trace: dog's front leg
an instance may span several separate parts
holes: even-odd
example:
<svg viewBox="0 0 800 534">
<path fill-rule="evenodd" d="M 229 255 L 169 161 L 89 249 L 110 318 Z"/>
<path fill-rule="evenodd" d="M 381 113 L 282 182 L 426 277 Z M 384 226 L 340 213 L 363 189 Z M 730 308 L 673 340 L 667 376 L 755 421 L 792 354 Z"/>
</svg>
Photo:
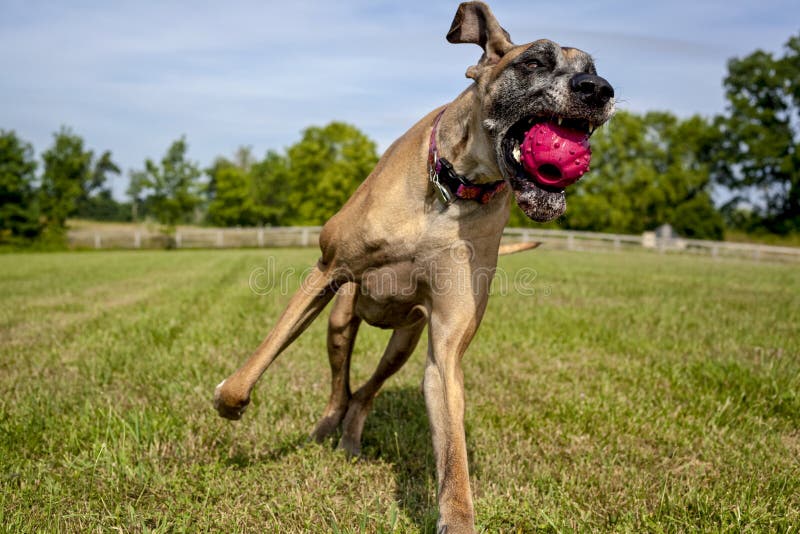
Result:
<svg viewBox="0 0 800 534">
<path fill-rule="evenodd" d="M 481 313 L 472 302 L 456 304 L 450 302 L 447 310 L 433 311 L 430 322 L 429 348 L 423 386 L 427 410 L 431 428 L 437 471 L 439 516 L 436 532 L 449 534 L 474 532 L 474 513 L 470 486 L 464 425 L 465 404 L 461 358 L 476 330 Z"/>
<path fill-rule="evenodd" d="M 334 280 L 332 276 L 333 269 L 316 266 L 302 283 L 301 287 L 293 296 L 274 328 L 244 364 L 229 377 L 217 386 L 214 396 L 214 405 L 221 416 L 230 419 L 239 419 L 249 402 L 250 393 L 256 382 L 271 363 L 290 343 L 306 329 L 335 294 L 333 287 Z"/>
</svg>

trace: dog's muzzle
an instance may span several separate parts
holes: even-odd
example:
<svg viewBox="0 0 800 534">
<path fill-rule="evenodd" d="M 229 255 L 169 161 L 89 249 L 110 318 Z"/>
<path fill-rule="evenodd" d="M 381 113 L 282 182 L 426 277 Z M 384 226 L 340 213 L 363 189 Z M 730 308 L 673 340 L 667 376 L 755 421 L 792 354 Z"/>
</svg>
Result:
<svg viewBox="0 0 800 534">
<path fill-rule="evenodd" d="M 598 76 L 579 72 L 568 83 L 576 111 L 573 117 L 533 116 L 525 117 L 510 127 L 500 141 L 498 152 L 501 167 L 511 186 L 517 203 L 530 219 L 540 222 L 549 221 L 563 214 L 566 209 L 566 200 L 564 189 L 580 180 L 590 168 L 591 153 L 589 139 L 596 127 L 605 122 L 610 114 L 609 103 L 614 96 L 614 90 L 606 80 Z"/>
</svg>

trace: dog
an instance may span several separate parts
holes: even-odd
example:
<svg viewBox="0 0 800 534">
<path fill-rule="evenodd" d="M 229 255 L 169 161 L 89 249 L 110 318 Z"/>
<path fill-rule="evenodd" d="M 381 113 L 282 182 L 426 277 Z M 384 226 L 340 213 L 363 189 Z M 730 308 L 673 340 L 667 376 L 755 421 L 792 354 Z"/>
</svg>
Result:
<svg viewBox="0 0 800 534">
<path fill-rule="evenodd" d="M 311 436 L 320 441 L 342 428 L 339 448 L 358 456 L 363 426 L 373 400 L 383 383 L 402 367 L 413 352 L 426 325 L 430 334 L 422 387 L 432 435 L 438 482 L 438 533 L 474 532 L 474 511 L 470 487 L 464 425 L 465 402 L 461 360 L 483 317 L 512 198 L 530 219 L 542 222 L 559 217 L 567 208 L 561 172 L 567 173 L 566 164 L 537 165 L 522 152 L 540 154 L 536 145 L 544 139 L 557 147 L 573 138 L 580 140 L 573 147 L 587 147 L 592 130 L 606 122 L 614 112 L 614 89 L 597 72 L 589 54 L 545 40 L 515 46 L 484 2 L 466 2 L 459 5 L 447 37 L 448 42 L 477 44 L 484 50 L 479 61 L 465 72 L 473 82 L 456 99 L 425 116 L 386 150 L 374 169 L 337 214 L 324 225 L 319 238 L 321 257 L 292 298 L 271 332 L 240 368 L 216 387 L 213 405 L 223 418 L 239 419 L 249 402 L 252 387 L 277 356 L 303 332 L 333 298 L 327 342 L 332 377 L 329 401 Z M 364 385 L 352 393 L 349 381 L 350 357 L 360 322 L 394 331 L 375 371 Z M 576 163 L 579 175 L 588 168 L 588 157 Z"/>
</svg>

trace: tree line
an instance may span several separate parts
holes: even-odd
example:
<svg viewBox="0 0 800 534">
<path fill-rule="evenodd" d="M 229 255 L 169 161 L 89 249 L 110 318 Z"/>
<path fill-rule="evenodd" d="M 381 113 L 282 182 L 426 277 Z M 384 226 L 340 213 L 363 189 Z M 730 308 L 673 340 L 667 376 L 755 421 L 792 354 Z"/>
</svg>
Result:
<svg viewBox="0 0 800 534">
<path fill-rule="evenodd" d="M 621 111 L 592 137 L 593 156 L 591 172 L 570 190 L 568 213 L 552 224 L 562 228 L 635 234 L 667 222 L 686 237 L 720 239 L 726 229 L 784 234 L 800 231 L 800 35 L 789 39 L 781 56 L 762 51 L 730 60 L 724 83 L 727 104 L 725 114 L 709 118 L 698 116 L 681 119 L 668 112 L 632 113 Z M 10 131 L 0 130 L 0 244 L 63 240 L 68 218 L 120 221 L 154 220 L 168 229 L 185 222 L 221 226 L 288 225 L 320 225 L 333 215 L 371 171 L 378 159 L 376 144 L 352 125 L 335 121 L 323 127 L 313 126 L 303 130 L 301 139 L 281 152 L 270 150 L 260 159 L 244 146 L 231 157 L 219 157 L 206 170 L 187 157 L 188 145 L 185 136 L 173 142 L 160 160 L 146 159 L 141 169 L 131 170 L 126 202 L 117 201 L 110 192 L 110 178 L 122 174 L 110 151 L 97 152 L 86 147 L 82 137 L 63 126 L 37 162 L 32 146 Z M 518 210 L 512 210 L 511 226 L 533 224 Z"/>
</svg>

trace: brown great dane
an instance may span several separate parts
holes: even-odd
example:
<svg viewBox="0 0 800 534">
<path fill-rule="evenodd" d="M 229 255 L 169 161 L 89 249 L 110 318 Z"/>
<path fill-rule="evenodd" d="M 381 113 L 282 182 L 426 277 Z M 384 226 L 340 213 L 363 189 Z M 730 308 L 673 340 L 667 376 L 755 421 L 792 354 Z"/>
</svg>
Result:
<svg viewBox="0 0 800 534">
<path fill-rule="evenodd" d="M 335 298 L 329 322 L 328 349 L 332 375 L 330 399 L 312 435 L 319 441 L 341 428 L 340 448 L 358 455 L 363 425 L 372 402 L 382 384 L 404 364 L 413 351 L 426 324 L 430 330 L 423 389 L 431 429 L 438 481 L 439 532 L 474 532 L 474 519 L 464 431 L 465 404 L 461 359 L 482 320 L 512 198 L 530 219 L 544 222 L 560 216 L 566 208 L 563 174 L 572 172 L 559 162 L 539 166 L 521 153 L 535 151 L 541 139 L 529 134 L 537 127 L 562 133 L 544 140 L 554 145 L 586 146 L 593 129 L 608 120 L 614 111 L 613 88 L 597 74 L 591 57 L 584 52 L 545 40 L 515 46 L 483 2 L 461 3 L 446 39 L 452 43 L 472 43 L 483 47 L 482 57 L 465 72 L 474 82 L 451 103 L 429 113 L 387 149 L 373 171 L 342 208 L 325 225 L 320 236 L 321 257 L 270 333 L 243 365 L 215 388 L 214 405 L 222 417 L 239 419 L 248 404 L 254 384 L 274 360 L 313 321 L 331 299 Z M 394 331 L 373 376 L 353 393 L 349 383 L 350 357 L 360 321 Z M 579 174 L 588 169 L 588 154 L 582 164 Z"/>
</svg>

